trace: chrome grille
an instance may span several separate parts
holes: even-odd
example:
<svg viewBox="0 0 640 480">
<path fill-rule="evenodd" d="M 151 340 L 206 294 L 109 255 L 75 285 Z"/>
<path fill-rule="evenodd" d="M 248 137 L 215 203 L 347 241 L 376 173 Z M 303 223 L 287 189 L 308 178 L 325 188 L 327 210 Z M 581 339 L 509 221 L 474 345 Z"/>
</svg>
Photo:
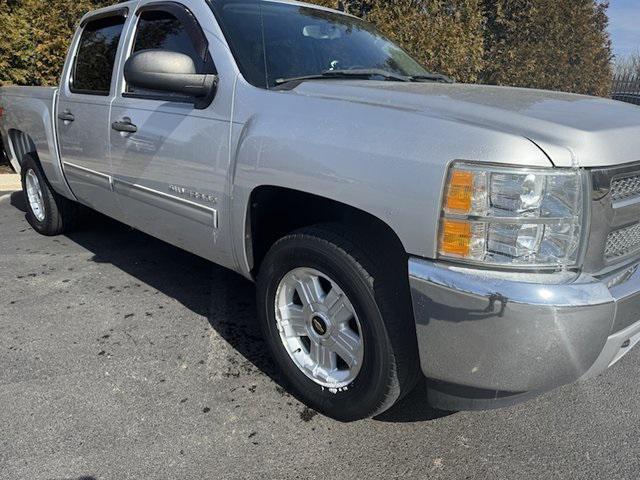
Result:
<svg viewBox="0 0 640 480">
<path fill-rule="evenodd" d="M 640 259 L 640 161 L 611 167 L 589 169 L 592 190 L 587 242 L 583 254 L 583 268 L 585 272 L 600 274 Z"/>
<path fill-rule="evenodd" d="M 640 196 L 640 175 L 636 175 L 615 179 L 611 182 L 611 189 L 612 201 L 616 202 L 628 199 L 633 197 Z"/>
<path fill-rule="evenodd" d="M 640 224 L 636 224 L 613 231 L 608 235 L 605 248 L 605 259 L 610 260 L 626 256 L 633 253 L 640 251 Z"/>
</svg>

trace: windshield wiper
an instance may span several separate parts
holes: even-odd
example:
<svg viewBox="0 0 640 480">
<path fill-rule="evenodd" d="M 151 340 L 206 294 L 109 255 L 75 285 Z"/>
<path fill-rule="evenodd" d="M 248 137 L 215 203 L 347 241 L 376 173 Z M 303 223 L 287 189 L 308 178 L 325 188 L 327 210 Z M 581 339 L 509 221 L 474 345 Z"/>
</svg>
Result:
<svg viewBox="0 0 640 480">
<path fill-rule="evenodd" d="M 399 74 L 380 69 L 352 69 L 346 70 L 330 70 L 322 73 L 325 75 L 331 75 L 363 77 L 364 78 L 381 77 L 387 80 L 401 81 L 406 82 L 410 81 L 409 77 Z"/>
<path fill-rule="evenodd" d="M 423 81 L 432 81 L 446 83 L 454 83 L 453 79 L 443 74 L 435 73 L 428 73 L 430 74 L 419 75 L 415 75 L 408 77 L 410 81 L 418 82 Z"/>
<path fill-rule="evenodd" d="M 381 77 L 386 80 L 407 82 L 411 81 L 411 77 L 409 77 L 379 69 L 351 69 L 347 70 L 326 70 L 319 74 L 287 78 L 282 78 L 275 80 L 276 86 L 282 86 L 286 84 L 298 84 L 304 81 L 310 80 L 327 79 L 370 79 L 376 77 Z"/>
</svg>

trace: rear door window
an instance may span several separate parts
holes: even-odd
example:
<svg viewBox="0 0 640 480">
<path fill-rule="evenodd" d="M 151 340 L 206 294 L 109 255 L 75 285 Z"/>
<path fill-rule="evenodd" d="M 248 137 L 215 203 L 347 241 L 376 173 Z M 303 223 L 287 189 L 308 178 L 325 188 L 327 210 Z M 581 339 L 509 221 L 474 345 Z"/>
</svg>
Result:
<svg viewBox="0 0 640 480">
<path fill-rule="evenodd" d="M 124 16 L 114 16 L 90 21 L 84 27 L 77 51 L 71 82 L 71 91 L 75 93 L 82 93 L 109 96 L 117 51 L 125 21 Z"/>
</svg>

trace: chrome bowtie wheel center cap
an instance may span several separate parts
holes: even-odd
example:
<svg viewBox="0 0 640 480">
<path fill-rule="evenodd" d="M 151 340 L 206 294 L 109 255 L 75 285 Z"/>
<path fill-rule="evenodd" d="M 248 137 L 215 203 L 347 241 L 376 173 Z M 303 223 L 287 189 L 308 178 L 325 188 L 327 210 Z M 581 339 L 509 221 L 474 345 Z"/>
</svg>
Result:
<svg viewBox="0 0 640 480">
<path fill-rule="evenodd" d="M 313 331 L 320 337 L 324 337 L 328 335 L 330 330 L 330 326 L 327 320 L 320 315 L 316 314 L 311 316 L 311 327 Z"/>
</svg>

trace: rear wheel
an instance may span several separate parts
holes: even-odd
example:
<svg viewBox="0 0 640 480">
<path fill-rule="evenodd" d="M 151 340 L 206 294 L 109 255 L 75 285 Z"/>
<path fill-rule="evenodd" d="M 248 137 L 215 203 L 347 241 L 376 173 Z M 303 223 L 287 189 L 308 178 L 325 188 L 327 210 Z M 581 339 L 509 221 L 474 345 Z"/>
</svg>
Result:
<svg viewBox="0 0 640 480">
<path fill-rule="evenodd" d="M 292 391 L 304 402 L 323 414 L 342 421 L 351 421 L 376 415 L 388 409 L 404 394 L 411 390 L 418 376 L 417 350 L 406 277 L 401 277 L 402 268 L 394 268 L 395 255 L 388 251 L 381 258 L 373 248 L 362 246 L 372 243 L 371 239 L 359 238 L 335 225 L 323 225 L 298 231 L 278 241 L 263 260 L 258 279 L 258 305 L 263 331 L 275 359 Z"/>
<path fill-rule="evenodd" d="M 75 225 L 78 213 L 76 204 L 53 191 L 36 160 L 30 155 L 26 155 L 23 159 L 21 171 L 22 186 L 27 202 L 27 221 L 36 231 L 44 235 L 51 236 L 63 233 L 71 229 Z"/>
</svg>

